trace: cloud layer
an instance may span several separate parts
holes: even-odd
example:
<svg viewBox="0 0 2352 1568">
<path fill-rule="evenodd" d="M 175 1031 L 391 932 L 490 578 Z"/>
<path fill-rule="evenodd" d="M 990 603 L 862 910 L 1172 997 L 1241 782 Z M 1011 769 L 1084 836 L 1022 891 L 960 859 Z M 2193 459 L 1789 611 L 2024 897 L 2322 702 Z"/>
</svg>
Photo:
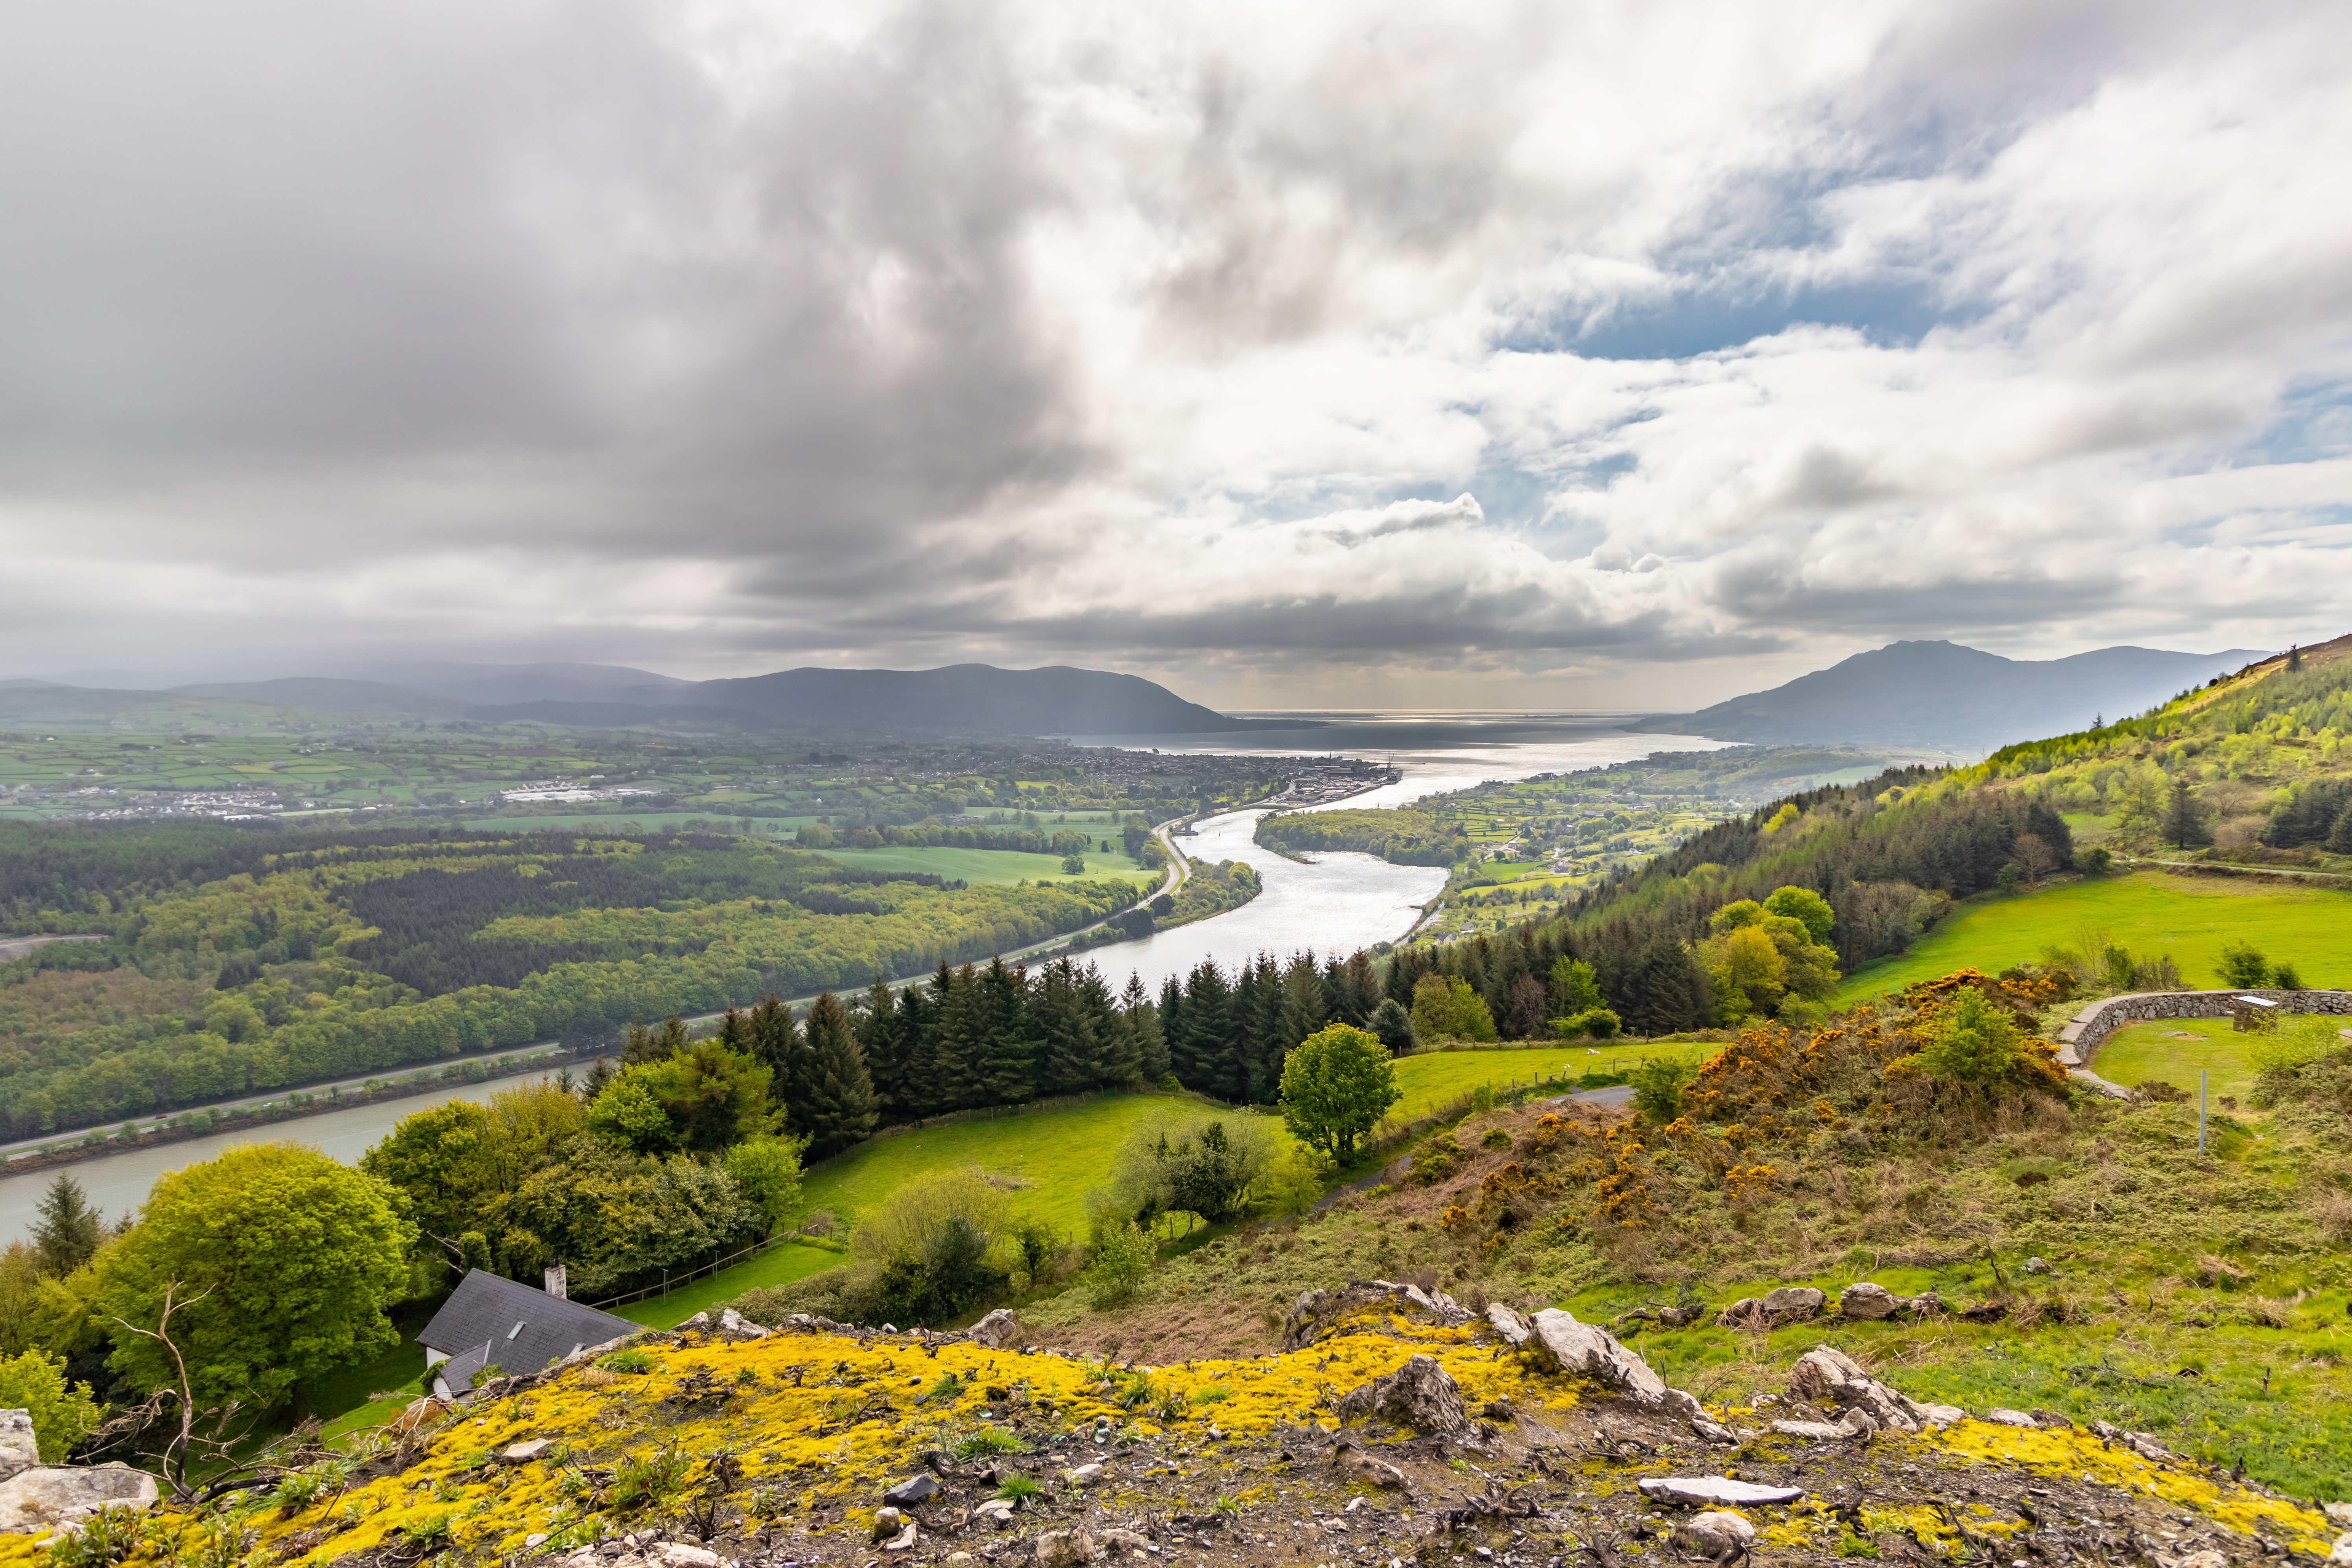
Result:
<svg viewBox="0 0 2352 1568">
<path fill-rule="evenodd" d="M 807 663 L 1075 662 L 1139 669 L 1228 703 L 1699 704 L 1899 637 L 1946 637 L 2032 657 L 2116 641 L 2210 648 L 2330 636 L 2352 580 L 2352 205 L 2343 192 L 2352 12 L 2313 5 L 1696 4 L 1134 8 L 923 4 L 861 11 L 706 4 L 94 4 L 16 10 L 0 87 L 0 547 L 9 563 L 0 669 L 274 674 L 375 655 L 593 658 L 705 676 Z"/>
</svg>

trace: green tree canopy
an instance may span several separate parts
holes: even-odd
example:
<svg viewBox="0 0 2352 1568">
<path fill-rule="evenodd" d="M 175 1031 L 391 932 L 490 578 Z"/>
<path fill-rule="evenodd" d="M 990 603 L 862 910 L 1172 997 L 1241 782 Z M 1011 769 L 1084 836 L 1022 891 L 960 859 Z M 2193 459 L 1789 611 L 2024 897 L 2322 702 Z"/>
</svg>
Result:
<svg viewBox="0 0 2352 1568">
<path fill-rule="evenodd" d="M 1334 1024 L 1308 1036 L 1285 1058 L 1280 1092 L 1285 1124 L 1294 1136 L 1339 1163 L 1351 1157 L 1359 1142 L 1401 1097 L 1390 1053 L 1377 1036 L 1344 1024 Z"/>
<path fill-rule="evenodd" d="M 200 1404 L 236 1399 L 267 1408 L 281 1406 L 298 1384 L 398 1342 L 384 1310 L 404 1296 L 408 1280 L 407 1250 L 415 1235 L 388 1184 L 305 1146 L 284 1142 L 235 1147 L 215 1159 L 166 1173 L 154 1184 L 136 1228 L 107 1255 L 98 1306 L 114 1319 L 112 1364 L 132 1388 L 143 1392 L 175 1379 L 171 1354 L 155 1340 L 135 1331 L 156 1326 L 168 1286 L 186 1307 L 173 1317 L 172 1329 Z"/>
<path fill-rule="evenodd" d="M 626 1066 L 600 1091 L 585 1116 L 589 1130 L 619 1145 L 638 1152 L 718 1152 L 745 1138 L 773 1129 L 776 1119 L 768 1107 L 771 1069 L 764 1064 L 712 1040 L 693 1043 L 666 1058 Z"/>
<path fill-rule="evenodd" d="M 1763 908 L 1769 914 L 1798 920 L 1807 930 L 1811 942 L 1817 944 L 1826 944 L 1834 926 L 1835 917 L 1832 905 L 1811 889 L 1791 886 L 1781 886 L 1769 894 L 1764 901 Z"/>
<path fill-rule="evenodd" d="M 0 1408 L 25 1409 L 31 1419 L 41 1460 L 49 1466 L 61 1463 L 71 1447 L 97 1428 L 106 1411 L 93 1397 L 88 1383 L 68 1383 L 65 1359 L 29 1350 L 12 1358 L 0 1359 Z"/>
<path fill-rule="evenodd" d="M 1493 1044 L 1499 1038 L 1488 1005 L 1465 979 L 1433 973 L 1421 976 L 1413 991 L 1412 1022 L 1419 1036 L 1426 1038 L 1454 1039 Z"/>
</svg>

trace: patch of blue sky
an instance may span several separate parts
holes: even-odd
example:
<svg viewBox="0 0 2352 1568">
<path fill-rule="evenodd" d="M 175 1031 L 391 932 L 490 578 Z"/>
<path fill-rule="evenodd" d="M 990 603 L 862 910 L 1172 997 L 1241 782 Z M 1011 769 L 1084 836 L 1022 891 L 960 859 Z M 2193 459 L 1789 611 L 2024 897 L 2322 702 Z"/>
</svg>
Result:
<svg viewBox="0 0 2352 1568">
<path fill-rule="evenodd" d="M 2321 460 L 2352 454 L 2352 382 L 2331 380 L 2291 387 L 2265 427 L 2232 453 L 2232 466 L 2243 467 Z"/>
<path fill-rule="evenodd" d="M 1592 319 L 1560 319 L 1515 333 L 1499 346 L 1522 353 L 1571 353 L 1585 358 L 1628 360 L 1683 359 L 1737 348 L 1808 324 L 1852 329 L 1872 342 L 1891 346 L 1910 346 L 1937 326 L 1965 323 L 1979 312 L 1950 309 L 1931 282 L 1891 280 L 1743 294 L 1707 289 L 1686 289 L 1661 305 L 1629 305 Z"/>
</svg>

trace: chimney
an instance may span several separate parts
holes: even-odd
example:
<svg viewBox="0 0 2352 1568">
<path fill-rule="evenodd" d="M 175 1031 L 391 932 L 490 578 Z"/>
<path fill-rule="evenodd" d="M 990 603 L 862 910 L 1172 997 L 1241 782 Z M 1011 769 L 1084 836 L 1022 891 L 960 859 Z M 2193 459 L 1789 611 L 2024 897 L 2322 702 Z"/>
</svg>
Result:
<svg viewBox="0 0 2352 1568">
<path fill-rule="evenodd" d="M 565 1266 L 560 1262 L 548 1267 L 544 1272 L 544 1289 L 546 1294 L 560 1300 L 567 1299 L 567 1279 Z"/>
</svg>

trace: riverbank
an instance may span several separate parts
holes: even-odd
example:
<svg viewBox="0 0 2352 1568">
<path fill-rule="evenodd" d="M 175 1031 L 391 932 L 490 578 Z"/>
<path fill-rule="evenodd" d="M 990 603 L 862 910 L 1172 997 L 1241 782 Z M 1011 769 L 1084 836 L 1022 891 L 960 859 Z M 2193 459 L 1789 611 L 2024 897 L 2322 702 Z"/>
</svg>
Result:
<svg viewBox="0 0 2352 1568">
<path fill-rule="evenodd" d="M 8 1153 L 0 1168 L 12 1176 L 229 1133 L 254 1131 L 311 1116 L 357 1110 L 383 1101 L 408 1099 L 464 1084 L 477 1084 L 547 1070 L 584 1058 L 556 1045 L 522 1054 L 454 1062 L 401 1078 L 324 1086 L 322 1091 L 292 1090 L 282 1099 L 251 1105 L 194 1108 L 142 1128 L 131 1123 L 131 1131 L 94 1129 L 68 1142 L 54 1142 Z"/>
</svg>

